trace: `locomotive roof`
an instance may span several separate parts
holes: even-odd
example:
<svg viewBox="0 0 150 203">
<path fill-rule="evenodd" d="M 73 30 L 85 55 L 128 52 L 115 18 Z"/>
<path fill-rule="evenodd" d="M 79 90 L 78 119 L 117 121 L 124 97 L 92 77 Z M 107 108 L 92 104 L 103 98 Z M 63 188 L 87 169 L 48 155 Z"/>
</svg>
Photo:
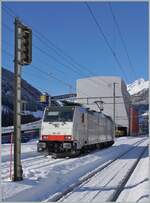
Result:
<svg viewBox="0 0 150 203">
<path fill-rule="evenodd" d="M 84 106 L 77 105 L 73 105 L 73 102 L 72 105 L 64 106 L 54 106 L 46 107 L 46 109 L 53 110 L 54 111 L 59 109 L 66 110 L 71 110 L 72 108 L 72 111 L 75 107 L 79 107 L 83 109 L 87 112 L 91 114 L 98 114 L 102 116 L 102 117 L 106 117 L 111 120 L 113 119 L 111 117 L 107 115 L 102 112 L 98 112 L 98 111 L 91 110 L 88 108 L 82 107 Z"/>
<path fill-rule="evenodd" d="M 113 119 L 108 115 L 104 114 L 103 112 L 99 112 L 97 111 L 91 110 L 88 108 L 86 108 L 87 112 L 91 113 L 92 114 L 98 114 L 103 117 L 106 117 L 111 120 Z"/>
<path fill-rule="evenodd" d="M 46 107 L 46 109 L 52 110 L 63 109 L 67 109 L 65 110 L 73 108 L 76 106 L 49 106 L 51 107 Z"/>
</svg>

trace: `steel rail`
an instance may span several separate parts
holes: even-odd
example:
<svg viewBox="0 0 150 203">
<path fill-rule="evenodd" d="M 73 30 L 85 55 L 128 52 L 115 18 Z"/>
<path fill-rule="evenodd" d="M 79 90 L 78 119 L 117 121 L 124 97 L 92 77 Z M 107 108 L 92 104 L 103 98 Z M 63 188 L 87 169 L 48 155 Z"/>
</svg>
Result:
<svg viewBox="0 0 150 203">
<path fill-rule="evenodd" d="M 118 198 L 120 194 L 123 190 L 126 184 L 130 178 L 131 175 L 134 171 L 137 166 L 143 155 L 147 149 L 148 148 L 144 148 L 144 149 L 140 155 L 131 168 L 128 172 L 124 179 L 123 179 L 121 183 L 117 189 L 112 196 L 113 197 L 111 197 L 107 200 L 111 202 L 117 201 Z"/>
<path fill-rule="evenodd" d="M 109 166 L 123 156 L 133 150 L 139 145 L 145 141 L 147 139 L 145 138 L 141 140 L 134 143 L 135 146 L 132 148 L 121 154 L 114 159 L 105 163 L 101 166 L 95 169 L 89 173 L 88 173 L 82 177 L 76 182 L 72 184 L 68 187 L 67 188 L 66 190 L 65 188 L 63 192 L 60 192 L 55 195 L 55 194 L 45 200 L 44 202 L 54 202 L 58 201 L 71 192 L 76 188 L 78 187 L 85 182 L 90 179 L 98 173 L 103 170 L 107 167 Z"/>
</svg>

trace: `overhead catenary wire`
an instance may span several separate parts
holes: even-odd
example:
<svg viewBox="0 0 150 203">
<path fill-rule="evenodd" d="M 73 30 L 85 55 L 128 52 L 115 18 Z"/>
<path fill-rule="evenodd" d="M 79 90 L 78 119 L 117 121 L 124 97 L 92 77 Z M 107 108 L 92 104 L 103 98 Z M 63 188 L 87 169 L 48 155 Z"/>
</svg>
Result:
<svg viewBox="0 0 150 203">
<path fill-rule="evenodd" d="M 14 57 L 13 54 L 12 54 L 9 52 L 3 49 L 2 48 L 2 52 L 9 56 Z M 10 65 L 6 65 L 5 63 L 5 66 L 3 61 L 2 67 L 5 68 L 9 66 Z M 36 85 L 39 90 L 42 88 Z M 12 59 L 11 61 L 13 62 L 13 58 L 9 58 Z M 8 70 L 14 72 L 12 70 L 6 69 Z M 7 60 L 8 62 L 8 57 Z M 34 75 L 36 74 L 35 72 Z"/>
<path fill-rule="evenodd" d="M 63 84 L 64 84 L 70 88 L 73 89 L 71 84 L 67 83 L 62 80 L 58 78 L 53 75 L 52 74 L 54 73 L 51 73 L 51 77 L 56 80 L 62 83 Z M 48 73 L 40 69 L 36 66 L 36 71 L 37 70 L 41 71 L 43 73 L 47 76 L 48 74 L 50 76 Z M 8 55 L 12 57 L 14 57 L 12 56 L 14 55 L 9 52 L 3 49 L 4 52 Z M 83 94 L 84 95 L 88 97 L 89 96 L 82 91 L 77 90 L 79 91 L 78 92 Z M 29 65 L 32 67 L 34 66 L 35 69 L 35 66 L 33 65 Z M 4 41 L 6 44 L 6 41 L 5 40 L 1 40 Z M 7 42 L 7 44 L 11 45 L 10 44 L 10 43 Z M 62 72 L 62 73 L 66 74 L 63 72 Z"/>
<path fill-rule="evenodd" d="M 76 70 L 75 70 L 69 66 L 61 62 L 55 57 L 51 55 L 47 52 L 36 45 L 33 45 L 34 48 L 38 50 L 43 54 L 52 59 L 56 62 L 62 65 L 70 70 L 70 67 L 72 71 L 77 74 L 81 76 L 82 77 L 86 76 L 84 75 L 80 72 Z M 87 79 L 97 85 L 102 84 L 100 83 L 95 81 L 95 80 L 91 78 Z M 59 70 L 60 72 L 65 74 L 67 74 L 63 72 L 65 71 Z M 58 68 L 54 68 L 57 69 L 58 71 Z M 7 28 L 9 28 L 8 25 Z"/>
<path fill-rule="evenodd" d="M 38 50 L 43 54 L 52 59 L 56 62 L 62 65 L 70 70 L 70 67 L 72 71 L 77 74 L 81 76 L 82 77 L 86 76 L 82 74 L 82 73 L 77 70 L 75 70 L 69 66 L 60 61 L 55 57 L 51 55 L 47 52 L 36 45 L 33 44 L 33 47 Z M 92 78 L 90 78 L 88 79 L 87 77 L 88 80 L 97 85 L 101 85 L 102 84 L 98 81 L 96 81 Z M 67 73 L 65 73 L 61 70 L 59 71 L 63 73 L 65 74 Z M 108 81 L 107 84 L 109 85 Z M 8 25 L 7 28 L 9 28 Z M 58 70 L 57 67 L 56 69 Z"/>
<path fill-rule="evenodd" d="M 88 68 L 79 63 L 69 55 L 63 51 L 60 47 L 56 46 L 53 42 L 42 33 L 40 32 L 32 25 L 31 27 L 33 28 L 34 34 L 39 40 L 45 42 L 44 44 L 51 49 L 53 49 L 53 50 L 57 55 L 62 57 L 66 59 L 65 60 L 69 61 L 68 60 L 68 59 L 73 62 L 69 64 L 72 64 L 75 68 L 75 65 L 77 69 L 81 72 L 81 70 L 84 66 L 84 70 L 86 70 L 89 74 L 94 75 L 93 71 L 86 69 Z M 15 18 L 16 14 L 12 9 L 11 9 L 5 6 L 4 8 L 5 8 L 11 12 L 11 17 L 13 14 Z M 106 84 L 108 84 L 108 82 L 106 80 L 102 79 L 100 80 L 102 81 Z"/>
<path fill-rule="evenodd" d="M 32 65 L 29 66 L 32 67 L 37 70 L 38 70 L 42 73 L 44 73 L 44 74 L 49 76 L 60 82 L 65 85 L 69 87 L 72 87 L 72 85 L 68 83 L 67 83 L 60 79 L 54 76 L 53 73 L 48 73 L 38 68 L 38 66 L 36 66 L 32 64 Z M 2 49 L 3 52 L 12 57 L 14 57 L 12 53 L 9 52 L 4 49 Z"/>
<path fill-rule="evenodd" d="M 2 39 L 2 42 L 7 44 L 7 45 L 9 45 L 9 46 L 13 46 L 13 43 L 11 43 L 10 42 L 9 43 L 6 40 Z M 58 70 L 60 73 L 67 74 L 65 72 L 59 69 L 57 67 L 54 67 L 55 70 Z M 14 30 L 4 24 L 4 27 L 6 27 L 8 30 L 13 31 Z M 42 63 L 45 63 L 46 64 L 44 60 L 42 60 Z M 13 57 L 13 54 L 8 53 Z M 39 49 L 39 47 L 35 47 L 36 49 Z M 42 51 L 42 49 L 39 50 Z M 6 50 L 3 51 L 6 52 Z M 47 64 L 47 65 L 50 65 L 50 64 Z M 44 53 L 44 52 L 43 52 Z M 48 53 L 47 53 L 48 54 Z M 48 56 L 49 56 L 49 55 Z"/>
<path fill-rule="evenodd" d="M 33 47 L 37 50 L 41 52 L 43 54 L 52 59 L 56 62 L 60 64 L 69 69 L 70 69 L 75 73 L 81 76 L 83 76 L 80 72 L 73 69 L 74 68 L 69 68 L 71 67 L 61 62 L 55 57 L 51 55 L 47 52 L 36 45 L 33 44 Z M 4 24 L 4 28 L 5 26 L 8 30 L 12 31 L 14 30 Z M 60 72 L 66 74 L 65 72 L 55 67 L 55 69 L 56 69 Z M 2 41 L 8 44 L 9 43 L 3 40 Z"/>
<path fill-rule="evenodd" d="M 68 69 L 70 70 L 70 68 L 73 72 L 82 77 L 85 77 L 85 75 L 77 70 L 76 70 L 60 61 L 55 57 L 51 55 L 47 52 L 36 45 L 33 45 L 33 47 L 40 51 L 40 52 L 44 54 L 48 57 L 49 57 L 61 65 L 62 65 Z M 97 81 L 92 78 L 87 78 L 87 80 L 99 86 L 100 85 L 102 85 L 101 82 Z M 108 81 L 107 84 L 108 85 L 109 85 Z"/>
<path fill-rule="evenodd" d="M 122 116 L 122 117 L 117 116 L 116 119 L 117 120 L 129 120 L 127 118 Z M 116 102 L 116 105 L 121 105 L 127 103 L 125 104 L 130 104 L 130 102 Z M 114 103 L 112 102 L 104 102 L 104 105 L 111 105 Z M 109 97 L 97 97 L 101 99 L 104 98 L 112 98 L 112 96 L 107 96 Z M 40 72 L 42 72 L 47 75 L 46 71 L 45 73 L 37 67 L 34 67 L 37 69 L 38 68 Z M 95 105 L 95 103 L 89 103 L 91 104 L 88 103 L 88 105 Z M 124 96 L 116 96 L 116 98 L 121 98 Z M 97 98 L 95 97 L 91 98 L 93 97 L 88 97 L 88 99 L 90 99 Z M 78 99 L 82 99 L 80 98 L 75 98 L 75 100 Z M 83 103 L 81 104 L 86 105 L 87 103 Z M 57 78 L 55 78 L 55 75 L 53 78 L 57 80 Z M 52 76 L 53 75 L 49 75 L 51 78 Z M 9 54 L 10 55 L 12 56 L 12 54 Z M 59 80 L 58 80 L 59 82 L 61 81 Z M 87 99 L 87 97 L 84 98 Z M 8 52 L 6 53 L 8 54 Z M 67 83 L 66 85 L 68 85 Z M 139 115 L 138 117 L 140 117 Z"/>
<path fill-rule="evenodd" d="M 73 84 L 67 83 L 64 81 L 55 76 L 53 73 L 48 73 L 42 70 L 37 66 L 32 64 L 31 66 L 30 64 L 30 67 L 35 69 L 39 71 L 39 72 L 44 74 L 46 76 L 50 78 L 52 78 L 62 84 L 68 87 L 70 91 L 72 88 L 72 90 L 75 89 L 72 85 Z M 13 57 L 13 54 L 3 49 L 3 52 L 12 57 Z M 87 97 L 89 97 L 89 95 L 88 95 L 82 91 L 79 91 L 79 93 L 81 93 Z"/>
<path fill-rule="evenodd" d="M 69 62 L 69 64 L 74 67 L 80 72 L 81 72 L 81 68 L 85 68 L 84 69 L 85 71 L 94 76 L 94 75 L 93 71 L 87 69 L 84 65 L 80 64 L 74 60 L 74 59 L 59 48 L 55 46 L 55 49 L 54 50 L 57 55 L 62 57 L 66 59 L 65 60 Z M 44 44 L 48 47 L 51 48 L 53 47 L 48 46 L 50 45 L 46 43 L 47 42 L 51 44 L 52 42 L 50 40 L 41 34 L 40 38 L 35 32 L 36 37 L 40 40 L 41 42 L 42 41 L 45 39 L 45 43 Z M 108 82 L 106 80 L 102 79 L 100 80 L 102 81 L 106 84 L 108 84 Z M 59 50 L 63 55 L 62 55 L 57 51 Z M 73 62 L 70 62 L 68 61 L 68 57 L 69 59 Z M 42 39 L 43 40 L 41 40 L 41 36 L 43 36 Z M 86 75 L 81 75 L 84 76 Z M 79 66 L 80 68 L 78 68 Z"/>
<path fill-rule="evenodd" d="M 49 53 L 42 49 L 38 46 L 33 44 L 33 47 L 40 51 L 40 52 L 44 54 L 48 57 L 49 57 L 53 60 L 61 65 L 63 65 L 65 67 L 70 69 L 75 73 L 81 76 L 83 76 L 81 73 L 75 70 L 71 67 L 58 60 L 57 58 L 49 54 Z"/>
<path fill-rule="evenodd" d="M 39 47 L 35 45 L 33 45 L 35 49 L 39 50 L 41 52 L 47 56 L 52 58 L 54 60 L 59 63 L 61 63 L 61 65 L 67 66 L 66 65 L 58 61 L 55 57 L 51 56 L 48 52 L 46 52 Z M 4 28 L 5 26 L 8 30 L 12 31 L 14 30 L 4 24 Z M 66 74 L 66 73 L 59 69 L 57 69 L 56 67 L 54 68 L 60 71 L 61 72 Z M 7 41 L 3 40 L 1 40 L 5 43 L 6 43 L 10 45 Z M 11 45 L 12 45 L 12 44 L 11 43 Z"/>
<path fill-rule="evenodd" d="M 134 74 L 136 80 L 137 76 L 137 75 L 134 68 L 133 67 L 130 55 L 129 54 L 125 41 L 122 33 L 118 22 L 114 12 L 112 6 L 111 2 L 108 2 L 109 7 L 111 15 L 112 15 L 113 19 L 119 34 L 120 38 L 122 42 L 122 44 L 124 48 L 128 61 L 130 68 L 131 69 L 133 74 Z"/>
<path fill-rule="evenodd" d="M 6 5 L 2 4 L 2 11 L 4 11 L 11 17 L 13 17 L 17 15 L 11 10 L 13 9 L 8 8 Z"/>
<path fill-rule="evenodd" d="M 82 77 L 90 77 L 81 73 L 82 72 L 81 69 L 83 68 L 83 66 L 79 68 L 82 68 L 80 69 L 76 66 L 75 65 L 75 64 L 79 66 L 80 66 L 82 65 L 76 62 L 75 61 L 72 57 L 66 54 L 65 55 L 63 50 L 62 52 L 62 49 L 59 48 L 52 42 L 41 33 L 34 28 L 34 26 L 31 27 L 33 27 L 33 31 L 35 35 L 37 38 L 37 34 L 39 35 L 38 38 L 40 37 L 40 40 L 43 39 L 41 40 L 45 39 L 45 45 L 48 46 L 47 42 L 52 45 L 55 50 L 55 54 L 57 51 L 57 54 L 59 54 L 60 57 L 60 54 L 58 52 L 58 51 L 62 53 L 71 60 L 74 62 L 70 64 L 75 68 L 73 69 L 72 67 L 71 70 L 76 73 Z M 102 85 L 101 81 L 102 83 L 103 82 L 108 85 L 109 85 L 108 81 L 104 80 L 106 79 L 101 78 L 101 80 L 102 81 L 97 80 L 97 77 L 96 79 L 90 78 L 87 79 L 92 82 L 93 82 L 93 83 L 98 85 Z M 16 15 L 15 12 L 11 9 L 5 6 L 4 8 L 6 8 L 6 9 L 11 11 L 11 15 L 12 14 L 13 14 L 15 18 Z M 85 68 L 84 69 L 84 70 L 86 69 L 91 75 L 92 73 L 92 71 L 90 71 Z M 70 66 L 66 65 L 64 66 L 70 69 Z M 54 57 L 52 58 L 56 61 L 54 58 L 56 57 Z M 34 30 L 35 30 L 37 31 L 34 32 Z M 51 46 L 50 48 L 52 48 Z"/>
<path fill-rule="evenodd" d="M 101 99 L 99 98 L 108 99 L 113 98 L 113 96 L 90 96 L 89 98 L 85 97 L 79 97 L 76 99 Z M 139 95 L 129 95 L 129 98 L 132 96 L 136 98 L 141 98 L 141 96 Z M 122 98 L 126 98 L 128 96 L 115 96 L 116 99 Z M 150 97 L 148 95 L 147 94 L 146 98 Z"/>
<path fill-rule="evenodd" d="M 51 49 L 53 46 L 53 48 L 58 55 L 60 56 L 60 55 L 58 51 L 60 51 L 62 53 L 64 53 L 64 51 L 58 47 L 51 41 L 42 34 L 43 33 L 38 32 L 37 28 L 36 31 L 34 34 L 37 35 L 38 34 L 39 35 L 39 39 L 40 39 L 44 40 L 45 38 L 45 42 L 47 42 L 51 44 Z M 16 13 L 11 9 L 5 6 L 4 5 L 4 9 L 8 9 L 5 11 L 11 16 L 15 17 L 16 15 Z M 64 54 L 73 61 L 74 61 L 74 63 L 77 63 L 75 64 L 82 66 L 78 63 L 76 62 L 75 61 L 72 57 L 68 56 L 70 55 Z M 105 80 L 101 78 L 101 82 L 102 81 L 107 83 L 107 81 L 105 81 Z M 46 44 L 47 46 L 47 43 Z M 131 63 L 131 60 L 130 61 Z M 118 62 L 119 64 L 119 61 Z"/>
<path fill-rule="evenodd" d="M 31 65 L 31 67 L 35 68 L 34 69 L 38 70 L 42 73 L 49 76 L 50 77 L 56 80 L 66 86 L 72 89 L 74 89 L 72 85 L 68 83 L 67 83 L 53 75 L 52 73 L 48 73 L 40 69 L 36 66 L 35 65 Z M 90 95 L 88 95 L 82 91 L 80 91 L 81 93 L 88 97 Z"/>
<path fill-rule="evenodd" d="M 52 75 L 51 74 L 51 76 L 52 76 Z M 55 79 L 56 79 L 56 78 L 55 77 Z"/>
<path fill-rule="evenodd" d="M 92 96 L 88 97 L 79 97 L 75 99 L 100 99 L 98 98 L 109 99 L 114 97 L 111 96 L 101 96 L 97 97 L 97 96 L 95 97 Z M 49 77 L 50 76 L 57 80 L 58 81 L 64 84 L 69 87 L 69 86 L 73 86 L 71 84 L 67 83 L 53 75 L 53 73 L 49 73 Z M 48 74 L 47 72 L 43 71 L 43 69 L 40 69 L 38 66 L 32 65 L 29 66 L 34 67 L 34 69 L 38 70 L 42 73 L 47 76 Z M 2 51 L 6 54 L 12 57 L 14 57 L 14 55 L 3 48 L 2 47 Z M 139 95 L 133 95 L 133 97 L 138 98 L 138 97 L 141 98 L 141 96 Z M 118 98 L 122 98 L 127 96 L 116 96 L 116 100 Z M 83 94 L 87 96 L 87 94 L 82 92 Z M 130 98 L 132 95 L 129 95 Z M 148 98 L 148 95 L 145 97 Z"/>
<path fill-rule="evenodd" d="M 69 87 L 70 88 L 71 87 L 72 88 L 74 87 L 70 84 L 66 82 L 65 82 L 62 80 L 54 76 L 53 73 L 49 73 L 42 70 L 38 68 L 38 66 L 32 64 L 32 65 L 29 66 L 32 67 L 37 70 L 40 71 L 40 72 L 45 74 L 46 75 L 51 76 L 49 77 L 53 78 L 58 81 L 64 85 Z"/>
<path fill-rule="evenodd" d="M 89 11 L 89 12 L 98 28 L 98 31 L 99 29 L 101 35 L 102 35 L 107 46 L 110 50 L 119 68 L 123 74 L 125 78 L 126 81 L 128 81 L 127 76 L 123 68 L 122 67 L 122 66 L 118 58 L 118 57 L 114 51 L 107 38 L 102 28 L 102 27 L 95 16 L 93 11 L 89 5 L 88 2 L 84 2 L 87 7 Z"/>
</svg>

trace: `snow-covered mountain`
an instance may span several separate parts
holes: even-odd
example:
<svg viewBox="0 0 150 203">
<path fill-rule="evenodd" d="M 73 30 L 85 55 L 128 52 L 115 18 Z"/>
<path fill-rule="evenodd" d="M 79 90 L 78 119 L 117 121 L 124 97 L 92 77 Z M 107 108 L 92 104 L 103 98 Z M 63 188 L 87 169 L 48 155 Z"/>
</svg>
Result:
<svg viewBox="0 0 150 203">
<path fill-rule="evenodd" d="M 131 95 L 132 103 L 136 105 L 145 104 L 143 105 L 148 105 L 149 103 L 148 97 L 149 95 L 149 81 L 145 81 L 142 77 L 141 79 L 139 79 L 128 85 L 127 84 L 127 89 L 130 95 Z"/>
<path fill-rule="evenodd" d="M 2 125 L 4 126 L 8 126 L 13 124 L 13 109 L 14 91 L 14 73 L 4 68 L 2 68 Z M 39 102 L 39 98 L 42 93 L 38 90 L 32 86 L 26 81 L 22 79 L 22 94 L 21 96 L 24 101 L 26 101 L 26 110 L 31 113 L 29 115 L 29 113 L 25 115 L 24 113 L 22 116 L 22 122 L 24 123 L 30 121 L 35 121 L 37 118 L 39 114 L 43 109 L 42 105 Z M 34 113 L 34 114 L 32 113 L 33 111 Z"/>
<path fill-rule="evenodd" d="M 148 133 L 148 120 L 149 102 L 149 81 L 145 81 L 144 79 L 141 79 L 137 80 L 131 84 L 130 83 L 127 87 L 129 94 L 130 92 L 132 104 L 134 108 L 138 113 L 139 116 L 140 130 L 143 133 Z"/>
<path fill-rule="evenodd" d="M 138 113 L 139 118 L 140 130 L 141 133 L 148 133 L 149 129 L 148 119 L 149 103 L 149 81 L 146 81 L 142 78 L 135 81 L 131 84 L 127 85 L 127 89 L 131 97 L 132 104 L 134 108 Z"/>
<path fill-rule="evenodd" d="M 147 90 L 149 87 L 149 81 L 145 81 L 142 77 L 141 79 L 139 79 L 128 85 L 127 84 L 127 89 L 131 96 L 132 95 L 137 94 L 142 91 L 145 90 Z"/>
</svg>

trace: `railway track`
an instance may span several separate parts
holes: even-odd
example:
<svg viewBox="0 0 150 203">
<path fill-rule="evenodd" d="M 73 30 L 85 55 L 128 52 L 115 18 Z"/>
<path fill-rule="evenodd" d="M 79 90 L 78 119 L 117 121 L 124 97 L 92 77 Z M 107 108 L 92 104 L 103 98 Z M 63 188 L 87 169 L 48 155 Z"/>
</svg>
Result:
<svg viewBox="0 0 150 203">
<path fill-rule="evenodd" d="M 100 173 L 101 173 L 109 168 L 114 164 L 115 165 L 119 159 L 120 159 L 127 155 L 127 154 L 132 152 L 143 143 L 144 143 L 145 139 L 142 140 L 138 141 L 137 141 L 132 149 L 130 149 L 116 157 L 115 159 L 106 162 L 99 167 L 89 173 L 83 177 L 79 179 L 76 183 L 74 183 L 71 185 L 66 189 L 63 192 L 55 194 L 52 196 L 46 199 L 45 202 L 50 202 L 63 201 L 67 200 L 68 202 L 68 196 L 69 196 L 74 193 L 75 190 L 85 184 L 96 175 Z M 146 146 L 140 154 L 138 158 L 129 171 L 126 175 L 125 177 L 120 184 L 120 185 L 111 196 L 112 197 L 109 197 L 107 201 L 115 201 L 121 192 L 123 188 L 130 176 L 134 170 L 144 152 L 145 152 L 146 148 Z M 123 170 L 127 165 L 129 163 L 127 163 L 123 165 L 122 168 Z M 117 176 L 117 172 L 118 174 L 120 169 L 116 172 L 116 176 Z M 69 201 L 72 201 L 70 198 Z M 115 179 L 115 176 L 114 177 Z M 77 199 L 76 200 L 77 202 Z M 82 202 L 82 199 L 81 200 Z M 83 200 L 84 202 L 84 199 Z"/>
<path fill-rule="evenodd" d="M 23 168 L 25 168 L 29 170 L 34 170 L 42 168 L 45 168 L 46 166 L 50 167 L 48 166 L 53 166 L 62 162 L 66 161 L 68 159 L 58 159 L 60 160 L 52 159 L 52 158 L 48 156 L 49 157 L 38 156 L 40 157 L 33 158 L 29 160 L 23 160 L 22 163 Z M 1 171 L 1 175 L 2 179 L 6 179 L 9 178 L 9 165 L 8 165 L 4 167 L 2 172 Z"/>
<path fill-rule="evenodd" d="M 33 160 L 38 160 L 43 159 L 44 156 L 40 155 L 39 156 L 37 155 L 38 156 L 28 158 L 22 159 L 22 163 L 26 162 L 27 163 L 32 161 Z M 2 168 L 8 167 L 8 166 L 10 162 L 11 161 L 4 161 L 6 162 L 2 162 L 1 165 Z"/>
<path fill-rule="evenodd" d="M 32 157 L 27 159 L 23 159 L 22 162 L 22 164 L 23 168 L 24 168 L 28 170 L 33 170 L 40 169 L 56 165 L 60 163 L 66 162 L 67 160 L 70 161 L 74 161 L 70 159 L 52 159 L 51 156 L 47 156 L 39 155 L 41 156 Z M 2 163 L 1 166 L 3 170 L 1 171 L 1 175 L 2 179 L 5 179 L 9 178 L 9 168 L 10 162 L 7 161 L 7 162 Z M 141 140 L 139 141 L 138 141 L 134 144 L 137 144 L 143 141 Z M 93 153 L 92 151 L 91 155 Z M 80 156 L 85 156 L 83 155 L 82 155 Z"/>
<path fill-rule="evenodd" d="M 23 159 L 22 162 L 23 168 L 24 166 L 26 167 L 30 166 L 32 162 L 33 163 L 36 162 L 40 164 L 42 162 L 46 160 L 47 161 L 44 157 L 40 155 L 40 156 L 30 158 L 26 159 Z M 9 173 L 10 167 L 10 161 L 8 161 L 1 164 L 2 171 L 1 172 L 1 176 L 2 178 L 6 178 L 10 176 L 7 174 Z M 12 165 L 13 167 L 13 163 L 12 161 Z"/>
<path fill-rule="evenodd" d="M 120 194 L 123 190 L 131 175 L 135 169 L 139 162 L 145 152 L 146 152 L 147 148 L 145 148 L 140 155 L 133 165 L 129 172 L 127 174 L 125 178 L 124 178 L 119 186 L 112 196 L 108 201 L 112 202 L 117 201 L 118 198 Z"/>
</svg>

